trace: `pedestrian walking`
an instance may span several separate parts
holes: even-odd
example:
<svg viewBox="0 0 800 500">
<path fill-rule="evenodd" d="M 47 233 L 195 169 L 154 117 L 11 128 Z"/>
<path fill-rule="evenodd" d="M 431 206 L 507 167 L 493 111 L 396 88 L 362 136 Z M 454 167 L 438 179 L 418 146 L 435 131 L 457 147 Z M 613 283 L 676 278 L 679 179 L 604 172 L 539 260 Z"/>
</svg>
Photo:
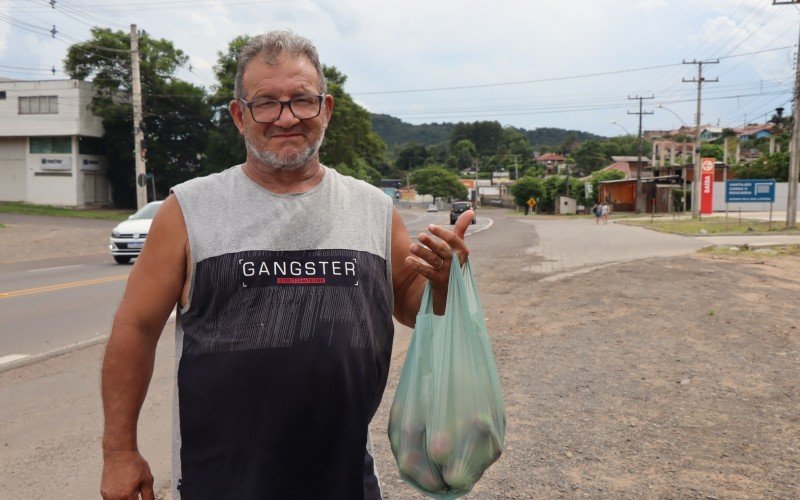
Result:
<svg viewBox="0 0 800 500">
<path fill-rule="evenodd" d="M 131 272 L 105 352 L 101 385 L 104 413 L 102 497 L 154 499 L 152 474 L 137 445 L 137 419 L 152 376 L 157 340 L 177 303 L 172 485 L 174 499 L 381 499 L 367 430 L 386 386 L 393 339 L 393 316 L 404 325 L 413 326 L 426 282 L 432 283 L 434 313 L 444 314 L 452 257 L 464 264 L 468 253 L 463 237 L 475 214 L 465 210 L 452 231 L 433 225 L 413 243 L 391 199 L 378 189 L 320 164 L 319 149 L 334 108 L 334 98 L 328 92 L 317 50 L 310 41 L 289 31 L 276 31 L 251 38 L 239 52 L 234 98 L 228 105 L 233 121 L 246 142 L 246 163 L 175 186 L 155 216 L 147 241 Z"/>
<path fill-rule="evenodd" d="M 592 213 L 593 213 L 595 219 L 596 225 L 599 225 L 600 220 L 601 216 L 601 205 L 597 203 L 595 203 L 592 209 Z"/>
<path fill-rule="evenodd" d="M 609 211 L 609 207 L 606 203 L 606 202 L 601 203 L 600 212 L 604 224 L 608 224 Z"/>
</svg>

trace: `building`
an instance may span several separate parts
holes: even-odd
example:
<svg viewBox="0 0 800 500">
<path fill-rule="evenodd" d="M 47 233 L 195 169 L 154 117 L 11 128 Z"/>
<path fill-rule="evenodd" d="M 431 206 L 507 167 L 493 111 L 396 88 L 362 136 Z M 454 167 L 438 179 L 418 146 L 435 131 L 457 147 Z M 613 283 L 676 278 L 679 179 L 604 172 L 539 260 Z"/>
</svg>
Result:
<svg viewBox="0 0 800 500">
<path fill-rule="evenodd" d="M 547 173 L 550 174 L 560 171 L 560 167 L 565 164 L 566 158 L 563 156 L 558 154 L 552 153 L 546 153 L 536 157 L 535 160 L 538 163 L 545 165 Z"/>
<path fill-rule="evenodd" d="M 0 84 L 0 201 L 13 201 L 62 206 L 81 206 L 93 204 L 105 204 L 110 202 L 110 188 L 106 175 L 107 167 L 102 138 L 104 132 L 101 120 L 91 112 L 90 105 L 94 94 L 91 83 L 76 80 L 21 81 L 1 79 Z"/>
<path fill-rule="evenodd" d="M 773 124 L 752 124 L 744 127 L 734 129 L 740 141 L 745 141 L 766 138 L 773 138 Z"/>
</svg>

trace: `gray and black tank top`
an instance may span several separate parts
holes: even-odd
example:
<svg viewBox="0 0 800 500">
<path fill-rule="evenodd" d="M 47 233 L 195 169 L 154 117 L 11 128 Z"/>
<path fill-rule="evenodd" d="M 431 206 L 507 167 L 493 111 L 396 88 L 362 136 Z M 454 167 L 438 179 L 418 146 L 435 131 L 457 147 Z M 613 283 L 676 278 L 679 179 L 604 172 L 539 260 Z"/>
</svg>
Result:
<svg viewBox="0 0 800 500">
<path fill-rule="evenodd" d="M 326 168 L 321 182 L 308 192 L 294 195 L 275 195 L 250 180 L 239 165 L 223 172 L 183 183 L 173 188 L 185 219 L 191 251 L 192 277 L 188 304 L 179 311 L 176 330 L 177 366 L 174 415 L 173 496 L 184 499 L 371 499 L 380 497 L 372 459 L 367 450 L 368 425 L 379 404 L 387 379 L 393 336 L 391 266 L 392 199 L 374 187 Z"/>
</svg>

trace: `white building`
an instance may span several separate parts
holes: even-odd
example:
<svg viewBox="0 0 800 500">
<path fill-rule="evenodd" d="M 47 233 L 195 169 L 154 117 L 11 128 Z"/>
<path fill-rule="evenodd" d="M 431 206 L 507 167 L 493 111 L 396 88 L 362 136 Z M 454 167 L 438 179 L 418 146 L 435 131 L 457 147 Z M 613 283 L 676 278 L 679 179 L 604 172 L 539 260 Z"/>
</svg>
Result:
<svg viewBox="0 0 800 500">
<path fill-rule="evenodd" d="M 106 175 L 107 168 L 102 139 L 104 133 L 101 120 L 90 111 L 90 104 L 94 94 L 90 83 L 78 80 L 22 81 L 0 79 L 0 201 L 12 201 L 65 206 L 78 206 L 110 202 L 110 188 Z"/>
</svg>

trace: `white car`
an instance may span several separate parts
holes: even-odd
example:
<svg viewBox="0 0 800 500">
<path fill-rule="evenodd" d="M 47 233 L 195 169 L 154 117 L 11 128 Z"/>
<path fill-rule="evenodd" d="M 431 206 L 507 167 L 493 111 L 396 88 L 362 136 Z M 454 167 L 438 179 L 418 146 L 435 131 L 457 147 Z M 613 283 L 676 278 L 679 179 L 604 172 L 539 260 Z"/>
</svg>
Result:
<svg viewBox="0 0 800 500">
<path fill-rule="evenodd" d="M 120 264 L 128 263 L 133 258 L 138 257 L 143 246 L 151 225 L 153 219 L 157 210 L 164 201 L 155 201 L 148 204 L 115 227 L 112 231 L 109 246 L 109 250 L 115 261 Z"/>
<path fill-rule="evenodd" d="M 427 212 L 438 212 L 438 207 L 434 204 L 429 204 L 427 208 Z"/>
</svg>

